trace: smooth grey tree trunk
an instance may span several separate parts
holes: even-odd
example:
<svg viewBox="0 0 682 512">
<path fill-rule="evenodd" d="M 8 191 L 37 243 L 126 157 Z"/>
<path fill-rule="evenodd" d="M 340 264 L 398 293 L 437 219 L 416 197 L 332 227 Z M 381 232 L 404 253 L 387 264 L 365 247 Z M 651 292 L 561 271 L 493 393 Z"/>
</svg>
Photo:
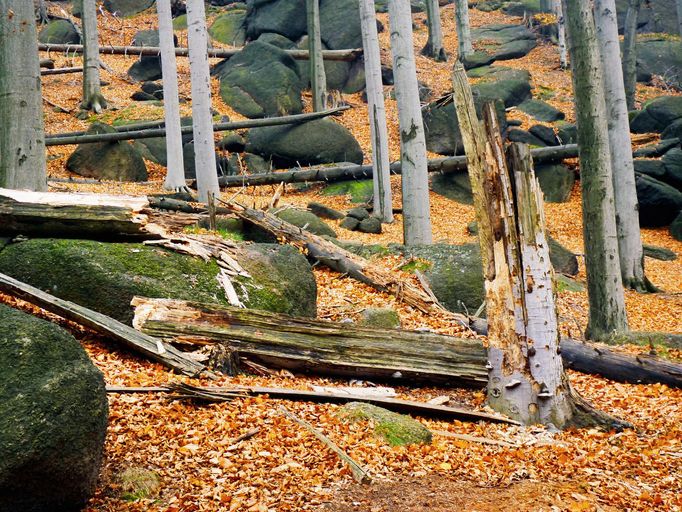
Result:
<svg viewBox="0 0 682 512">
<path fill-rule="evenodd" d="M 443 37 L 439 3 L 439 0 L 425 0 L 427 16 L 428 38 L 427 42 L 421 53 L 426 56 L 430 57 L 437 61 L 447 61 L 447 56 L 443 46 Z"/>
<path fill-rule="evenodd" d="M 81 104 L 81 108 L 99 113 L 108 106 L 101 92 L 100 71 L 99 48 L 97 22 L 97 11 L 96 0 L 82 0 L 82 11 L 81 16 L 84 45 L 83 62 L 83 100 Z"/>
<path fill-rule="evenodd" d="M 187 0 L 187 7 L 189 59 L 190 63 L 194 146 L 197 184 L 199 198 L 200 202 L 207 202 L 210 194 L 217 197 L 220 192 L 216 168 L 211 107 L 211 93 L 210 72 L 208 56 L 208 39 L 206 27 L 205 8 L 203 0 Z"/>
<path fill-rule="evenodd" d="M 373 197 L 373 214 L 384 222 L 388 223 L 393 221 L 392 200 L 388 138 L 381 67 L 380 49 L 377 30 L 374 0 L 359 0 L 359 6 L 363 46 L 367 100 L 370 125 L 370 133 L 372 140 L 372 164 L 374 192 Z"/>
<path fill-rule="evenodd" d="M 678 33 L 682 38 L 682 0 L 676 0 L 676 5 L 678 24 Z"/>
<path fill-rule="evenodd" d="M 178 81 L 174 34 L 172 22 L 171 0 L 157 0 L 156 5 L 158 17 L 159 35 L 159 42 L 161 50 L 166 138 L 167 164 L 167 172 L 164 184 L 165 189 L 178 191 L 186 189 L 183 158 L 183 148 L 181 130 L 181 120 L 179 104 Z"/>
<path fill-rule="evenodd" d="M 567 23 L 571 61 L 580 154 L 580 168 L 582 195 L 583 226 L 589 305 L 589 316 L 586 337 L 595 340 L 607 338 L 614 333 L 622 333 L 628 330 L 619 260 L 612 173 L 601 61 L 590 0 L 562 0 Z"/>
<path fill-rule="evenodd" d="M 553 9 L 557 20 L 558 42 L 560 57 L 560 65 L 562 69 L 567 69 L 569 65 L 568 62 L 568 53 L 566 39 L 566 33 L 565 20 L 561 0 L 553 0 Z"/>
<path fill-rule="evenodd" d="M 413 47 L 412 24 L 410 0 L 390 0 L 389 5 L 389 16 L 395 87 L 399 118 L 402 167 L 403 171 L 402 178 L 403 226 L 404 241 L 405 245 L 428 244 L 432 242 L 426 147 L 424 130 L 419 97 L 415 58 Z"/>
<path fill-rule="evenodd" d="M 37 33 L 33 3 L 25 0 L 0 0 L 0 120 L 2 124 L 0 131 L 0 187 L 5 188 L 43 191 L 47 189 L 41 83 L 37 45 Z"/>
<path fill-rule="evenodd" d="M 629 0 L 624 26 L 624 31 L 623 54 L 622 61 L 626 102 L 628 110 L 635 110 L 636 85 L 637 81 L 636 72 L 636 54 L 637 22 L 641 6 L 641 0 Z"/>
<path fill-rule="evenodd" d="M 644 273 L 644 260 L 638 213 L 638 205 L 631 145 L 629 121 L 623 79 L 615 0 L 594 0 L 594 15 L 604 75 L 604 89 L 606 105 L 610 152 L 614 191 L 619 254 L 622 280 L 624 286 L 642 292 L 649 291 L 650 287 Z"/>
<path fill-rule="evenodd" d="M 473 53 L 473 48 L 470 28 L 468 4 L 468 0 L 455 0 L 455 14 L 456 28 L 458 39 L 458 59 L 461 61 L 467 56 Z"/>
<path fill-rule="evenodd" d="M 327 92 L 326 77 L 322 52 L 322 46 L 319 13 L 319 0 L 306 0 L 307 4 L 307 23 L 309 52 L 310 56 L 309 63 L 314 112 L 327 109 Z"/>
</svg>

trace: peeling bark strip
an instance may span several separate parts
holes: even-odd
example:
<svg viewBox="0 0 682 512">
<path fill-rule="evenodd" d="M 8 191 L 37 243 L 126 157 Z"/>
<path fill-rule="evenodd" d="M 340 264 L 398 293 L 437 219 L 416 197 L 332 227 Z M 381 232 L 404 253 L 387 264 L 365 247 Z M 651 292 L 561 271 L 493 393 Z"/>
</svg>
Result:
<svg viewBox="0 0 682 512">
<path fill-rule="evenodd" d="M 0 187 L 35 190 L 47 190 L 42 99 L 35 18 L 33 3 L 26 0 L 0 0 L 0 121 L 3 125 L 0 129 Z"/>
</svg>

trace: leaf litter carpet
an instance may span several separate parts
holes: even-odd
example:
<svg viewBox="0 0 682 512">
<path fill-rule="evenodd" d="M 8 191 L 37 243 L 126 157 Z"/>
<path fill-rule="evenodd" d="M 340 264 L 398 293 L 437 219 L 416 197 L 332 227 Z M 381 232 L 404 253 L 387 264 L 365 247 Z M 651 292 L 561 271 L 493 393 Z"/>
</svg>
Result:
<svg viewBox="0 0 682 512">
<path fill-rule="evenodd" d="M 353 511 L 537 510 L 602 511 L 639 510 L 682 511 L 682 391 L 659 385 L 626 385 L 570 371 L 570 379 L 578 391 L 604 411 L 631 421 L 637 428 L 616 434 L 587 430 L 552 433 L 540 427 L 528 428 L 419 419 L 431 430 L 483 437 L 512 445 L 483 444 L 437 434 L 430 446 L 390 447 L 375 437 L 369 425 L 341 423 L 336 416 L 337 405 L 275 401 L 264 397 L 239 399 L 234 402 L 201 406 L 150 394 L 111 395 L 109 425 L 102 476 L 88 511 L 285 511 L 308 510 Z M 471 335 L 440 319 L 426 316 L 370 288 L 317 266 L 319 317 L 335 320 L 355 319 L 363 308 L 377 306 L 395 307 L 405 328 L 427 327 L 448 334 Z M 625 292 L 631 329 L 682 332 L 682 260 L 664 262 L 646 258 L 648 277 L 665 292 L 647 295 Z M 137 358 L 84 330 L 42 312 L 37 313 L 60 322 L 75 333 L 111 385 L 157 386 L 180 379 L 159 366 Z M 131 104 L 130 95 L 139 87 L 124 77 L 134 58 L 104 55 L 103 59 L 113 72 L 103 71 L 104 93 L 112 109 L 92 118 L 104 121 L 162 118 L 162 107 Z M 527 57 L 502 64 L 530 70 L 535 90 L 554 91 L 548 101 L 572 118 L 570 74 L 559 69 L 557 49 L 542 41 Z M 473 208 L 431 193 L 434 240 L 458 244 L 475 242 L 465 228 L 474 218 Z M 546 204 L 548 227 L 552 235 L 571 250 L 583 252 L 579 186 L 567 204 Z M 279 403 L 314 425 L 369 471 L 374 481 L 370 486 L 357 486 L 336 455 L 278 411 Z M 52 190 L 140 194 L 161 192 L 165 168 L 147 161 L 150 175 L 148 184 L 52 182 Z M 450 90 L 450 63 L 436 63 L 418 54 L 427 37 L 423 14 L 417 14 L 415 38 L 419 79 L 431 86 L 435 97 Z M 349 382 L 271 372 L 263 376 L 225 377 L 211 385 L 261 385 L 309 389 L 313 385 L 345 385 Z M 137 30 L 155 27 L 153 11 L 128 19 L 118 19 L 104 12 L 99 22 L 102 44 L 128 44 Z M 80 101 L 80 75 L 58 75 L 43 78 L 43 95 L 48 101 L 75 112 Z M 562 332 L 578 338 L 586 325 L 587 299 L 584 291 L 558 293 Z M 129 468 L 143 468 L 157 473 L 161 487 L 147 499 L 129 500 L 122 491 L 119 475 Z M 396 388 L 399 397 L 420 400 L 448 396 L 452 403 L 485 408 L 482 391 L 427 388 Z M 366 109 L 358 94 L 343 97 L 353 108 L 337 119 L 354 133 L 369 159 L 371 149 Z M 287 187 L 282 201 L 299 206 L 316 199 L 341 210 L 351 207 L 348 197 L 321 197 L 317 186 L 302 192 Z M 88 123 L 46 107 L 47 133 L 86 129 Z M 368 243 L 401 242 L 401 216 L 379 236 L 343 231 L 342 238 Z M 55 179 L 73 176 L 63 166 L 73 147 L 49 148 L 49 175 Z M 669 248 L 682 257 L 682 244 L 673 240 L 665 229 L 644 229 L 643 242 Z M 391 159 L 399 159 L 398 121 L 395 101 L 387 99 Z M 275 187 L 241 190 L 238 201 L 261 207 L 271 199 Z M 446 47 L 450 56 L 456 53 L 453 6 L 441 8 Z M 485 13 L 471 10 L 472 26 L 522 21 L 499 13 Z M 178 59 L 181 96 L 189 100 L 190 89 L 187 59 Z M 212 81 L 214 109 L 234 120 L 243 119 L 220 100 L 216 80 Z M 670 91 L 638 85 L 639 102 Z M 80 57 L 52 55 L 58 67 L 78 65 Z M 381 34 L 383 60 L 389 64 L 388 32 Z M 517 110 L 508 114 L 528 128 L 532 120 Z M 392 177 L 396 205 L 400 204 L 400 178 Z M 0 295 L 1 300 L 31 311 L 31 306 Z M 377 260 L 390 269 L 401 263 L 394 258 Z M 256 427 L 259 433 L 246 440 L 234 441 Z M 620 350 L 638 354 L 642 347 L 624 346 Z M 186 31 L 179 31 L 180 46 L 186 46 Z M 671 349 L 666 356 L 680 360 L 681 353 Z M 190 103 L 183 104 L 183 114 L 190 114 Z M 578 280 L 585 278 L 582 262 Z M 387 27 L 386 15 L 378 16 Z M 310 96 L 304 98 L 309 111 Z"/>
</svg>

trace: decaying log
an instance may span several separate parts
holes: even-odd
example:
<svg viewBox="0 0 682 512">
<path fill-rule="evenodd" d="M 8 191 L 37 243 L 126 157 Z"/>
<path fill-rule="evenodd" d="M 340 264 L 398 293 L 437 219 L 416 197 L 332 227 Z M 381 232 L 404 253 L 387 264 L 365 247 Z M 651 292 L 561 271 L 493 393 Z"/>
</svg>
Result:
<svg viewBox="0 0 682 512">
<path fill-rule="evenodd" d="M 46 69 L 41 70 L 41 76 L 59 75 L 63 74 L 80 73 L 84 72 L 82 67 L 64 67 L 66 68 Z"/>
<path fill-rule="evenodd" d="M 159 47 L 141 46 L 122 46 L 104 45 L 99 47 L 99 54 L 116 55 L 141 56 L 160 56 L 161 49 Z M 322 55 L 324 60 L 335 61 L 353 61 L 363 54 L 362 48 L 356 49 L 328 50 L 322 50 Z M 40 43 L 38 46 L 39 51 L 58 52 L 62 52 L 68 54 L 76 54 L 83 53 L 83 46 L 74 44 L 50 44 Z M 226 49 L 208 48 L 208 58 L 216 58 L 227 59 L 239 53 L 242 49 Z M 290 49 L 284 51 L 293 58 L 299 60 L 307 60 L 310 53 L 306 50 L 298 50 Z M 175 48 L 176 57 L 188 57 L 189 53 L 188 48 Z"/>
<path fill-rule="evenodd" d="M 415 401 L 383 397 L 374 397 L 359 393 L 355 395 L 346 391 L 338 392 L 328 389 L 321 391 L 311 391 L 295 389 L 266 387 L 244 387 L 240 386 L 232 387 L 190 386 L 182 383 L 183 393 L 183 398 L 191 398 L 191 390 L 200 395 L 199 399 L 208 401 L 207 396 L 212 397 L 212 401 L 229 401 L 237 394 L 256 396 L 266 395 L 273 399 L 279 399 L 319 403 L 337 403 L 360 402 L 369 403 L 395 412 L 424 417 L 475 422 L 484 421 L 495 423 L 514 424 L 518 423 L 505 417 L 462 407 L 452 407 Z M 141 387 L 107 386 L 107 393 L 152 393 L 177 392 L 178 385 L 168 387 Z M 361 390 L 366 388 L 357 388 Z"/>
<path fill-rule="evenodd" d="M 196 377 L 203 373 L 210 376 L 203 365 L 193 360 L 175 348 L 159 340 L 142 333 L 118 321 L 107 316 L 71 302 L 63 300 L 3 274 L 0 274 L 0 291 L 26 301 L 45 310 L 68 320 L 73 321 L 128 347 L 147 358 L 160 363 L 167 367 L 185 375 Z"/>
<path fill-rule="evenodd" d="M 223 343 L 243 356 L 274 367 L 304 372 L 386 381 L 403 384 L 460 385 L 480 388 L 487 384 L 487 352 L 480 341 L 452 337 L 433 333 L 388 329 L 362 328 L 347 324 L 290 317 L 278 314 L 165 299 L 134 298 L 136 308 L 134 325 L 146 333 L 184 343 L 201 344 Z M 682 387 L 682 365 L 651 357 L 626 355 L 608 350 L 601 345 L 587 344 L 568 339 L 561 339 L 561 356 L 567 368 L 627 383 L 662 383 L 672 387 Z"/>
<path fill-rule="evenodd" d="M 138 123 L 128 126 L 117 127 L 115 133 L 86 134 L 85 132 L 75 132 L 47 135 L 45 141 L 45 146 L 58 146 L 89 143 L 110 142 L 125 140 L 136 140 L 161 137 L 165 137 L 165 121 L 153 121 L 146 123 Z M 271 126 L 276 126 L 301 123 L 338 114 L 350 108 L 349 106 L 340 106 L 335 108 L 317 112 L 267 118 L 221 123 L 217 123 L 213 125 L 214 132 Z M 193 125 L 181 127 L 181 134 L 193 134 Z"/>
<path fill-rule="evenodd" d="M 319 166 L 308 168 L 295 168 L 287 171 L 248 175 L 223 176 L 218 180 L 221 187 L 232 187 L 274 185 L 281 183 L 326 182 L 346 181 L 368 179 L 373 177 L 372 165 L 358 165 L 335 165 Z M 574 143 L 569 145 L 538 148 L 531 150 L 531 154 L 535 163 L 543 163 L 560 161 L 569 158 L 574 158 L 578 156 L 578 146 Z M 467 170 L 467 156 L 453 156 L 428 160 L 428 172 L 445 174 Z M 402 171 L 401 161 L 391 163 L 390 169 L 392 174 L 400 175 Z"/>
<path fill-rule="evenodd" d="M 94 194 L 34 192 L 0 189 L 0 235 L 15 236 L 81 238 L 103 240 L 130 239 L 156 239 L 166 237 L 166 231 L 177 231 L 197 221 L 197 217 L 190 215 L 173 215 L 153 210 L 145 197 L 141 197 Z"/>
<path fill-rule="evenodd" d="M 307 256 L 330 268 L 368 285 L 380 291 L 394 295 L 407 304 L 425 313 L 436 314 L 455 320 L 466 326 L 470 324 L 466 316 L 447 311 L 439 303 L 433 299 L 433 295 L 409 281 L 401 278 L 397 273 L 373 264 L 325 239 L 293 225 L 267 212 L 246 207 L 232 202 L 228 203 L 222 202 L 225 207 L 242 219 L 274 235 L 279 240 L 304 248 Z"/>
</svg>

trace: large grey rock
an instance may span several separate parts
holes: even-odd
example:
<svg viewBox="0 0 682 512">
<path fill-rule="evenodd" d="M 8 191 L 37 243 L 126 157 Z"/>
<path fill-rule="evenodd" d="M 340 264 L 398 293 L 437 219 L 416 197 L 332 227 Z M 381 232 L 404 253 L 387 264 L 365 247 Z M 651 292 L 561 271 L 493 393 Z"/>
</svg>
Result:
<svg viewBox="0 0 682 512">
<path fill-rule="evenodd" d="M 670 226 L 670 234 L 675 240 L 682 241 L 682 212 L 681 210 L 672 222 Z"/>
<path fill-rule="evenodd" d="M 362 41 L 359 9 L 358 2 L 354 0 L 320 0 L 320 22 L 321 38 L 328 48 L 333 50 L 355 48 L 362 48 Z"/>
<path fill-rule="evenodd" d="M 637 41 L 637 65 L 638 75 L 646 79 L 653 75 L 657 75 L 661 77 L 665 83 L 674 88 L 678 89 L 682 89 L 682 41 L 668 38 L 650 39 L 648 38 Z"/>
<path fill-rule="evenodd" d="M 536 119 L 543 122 L 552 122 L 563 119 L 565 118 L 565 114 L 556 108 L 541 100 L 533 99 L 529 99 L 519 104 L 518 109 L 525 113 L 530 115 Z"/>
<path fill-rule="evenodd" d="M 276 210 L 274 213 L 277 217 L 293 225 L 317 235 L 324 235 L 332 237 L 336 237 L 336 232 L 316 215 L 309 211 L 288 207 Z"/>
<path fill-rule="evenodd" d="M 247 45 L 244 49 L 221 66 L 219 73 L 220 83 L 220 93 L 223 100 L 235 110 L 246 117 L 253 118 L 301 113 L 303 107 L 301 97 L 301 85 L 295 60 L 279 47 L 256 41 Z"/>
<path fill-rule="evenodd" d="M 675 0 L 658 0 L 642 5 L 638 19 L 638 32 L 651 32 L 655 33 L 666 32 L 670 34 L 678 34 L 677 16 Z M 616 0 L 619 28 L 622 32 L 628 7 L 628 0 Z"/>
<path fill-rule="evenodd" d="M 636 133 L 661 132 L 674 122 L 682 118 L 682 96 L 661 96 L 646 103 L 643 108 L 631 121 L 631 132 Z"/>
<path fill-rule="evenodd" d="M 247 138 L 247 151 L 261 155 L 268 159 L 272 159 L 276 166 L 289 167 L 295 165 L 312 165 L 339 162 L 363 163 L 363 153 L 358 143 L 349 131 L 343 126 L 329 119 L 320 119 L 297 125 L 277 126 L 250 129 Z"/>
<path fill-rule="evenodd" d="M 520 58 L 528 54 L 536 45 L 536 36 L 524 25 L 493 24 L 480 27 L 471 31 L 472 38 L 479 46 L 495 60 L 508 60 Z"/>
<path fill-rule="evenodd" d="M 246 29 L 245 25 L 246 15 L 246 8 L 245 4 L 234 4 L 232 8 L 228 7 L 226 11 L 216 17 L 213 21 L 208 31 L 211 38 L 219 42 L 233 46 L 240 46 L 244 45 L 246 38 Z"/>
<path fill-rule="evenodd" d="M 432 191 L 449 199 L 465 204 L 473 204 L 473 199 L 471 186 L 468 173 L 464 172 L 458 172 L 446 174 L 435 173 L 431 177 L 431 187 Z"/>
<path fill-rule="evenodd" d="M 64 44 L 81 44 L 81 36 L 75 26 L 70 20 L 62 19 L 54 19 L 45 25 L 40 31 L 38 38 L 41 43 Z"/>
<path fill-rule="evenodd" d="M 535 167 L 535 172 L 544 196 L 545 201 L 556 203 L 565 202 L 569 199 L 575 183 L 575 173 L 563 164 L 540 164 Z"/>
<path fill-rule="evenodd" d="M 0 371 L 2 375 L 0 382 L 0 510 L 11 512 L 54 511 L 75 512 L 81 510 L 94 492 L 99 472 L 108 419 L 108 405 L 103 377 L 75 338 L 58 326 L 0 304 Z"/>
<path fill-rule="evenodd" d="M 149 8 L 154 4 L 154 0 L 104 0 L 103 6 L 108 11 L 118 16 L 127 17 L 137 14 Z"/>
<path fill-rule="evenodd" d="M 8 246 L 0 252 L 0 271 L 60 297 L 82 305 L 127 323 L 132 320 L 131 300 L 135 295 L 162 298 L 172 298 L 227 305 L 227 299 L 217 279 L 219 268 L 215 261 L 208 262 L 155 247 L 132 243 L 116 244 L 77 240 L 36 239 Z M 235 289 L 247 307 L 300 316 L 316 316 L 316 284 L 310 265 L 298 251 L 290 247 L 266 244 L 252 244 L 234 257 L 253 278 L 235 278 Z"/>
<path fill-rule="evenodd" d="M 82 176 L 108 180 L 125 181 L 145 181 L 147 177 L 147 169 L 141 154 L 127 141 L 92 143 L 79 145 L 66 162 L 66 169 Z M 115 133 L 116 131 L 113 127 L 100 123 L 93 123 L 86 133 L 90 134 Z"/>
<path fill-rule="evenodd" d="M 142 56 L 128 69 L 128 75 L 134 80 L 144 82 L 162 79 L 161 60 L 160 56 Z M 159 36 L 157 30 L 143 30 L 137 32 L 134 37 L 132 42 L 132 46 L 145 47 L 159 47 Z M 177 37 L 175 37 L 175 44 L 177 47 Z"/>
<path fill-rule="evenodd" d="M 682 207 L 682 193 L 673 187 L 653 178 L 649 176 L 638 174 L 636 177 L 636 187 L 639 206 L 639 216 L 641 227 L 656 227 L 668 225 L 673 221 Z"/>
<path fill-rule="evenodd" d="M 662 180 L 667 183 L 682 191 L 682 148 L 674 148 L 665 153 L 660 161 L 663 163 L 665 170 L 665 174 Z"/>
<path fill-rule="evenodd" d="M 298 40 L 307 31 L 306 18 L 306 0 L 247 0 L 247 15 L 246 19 L 247 35 L 249 39 L 257 39 L 262 33 L 271 32 L 280 34 L 293 41 Z"/>
</svg>

